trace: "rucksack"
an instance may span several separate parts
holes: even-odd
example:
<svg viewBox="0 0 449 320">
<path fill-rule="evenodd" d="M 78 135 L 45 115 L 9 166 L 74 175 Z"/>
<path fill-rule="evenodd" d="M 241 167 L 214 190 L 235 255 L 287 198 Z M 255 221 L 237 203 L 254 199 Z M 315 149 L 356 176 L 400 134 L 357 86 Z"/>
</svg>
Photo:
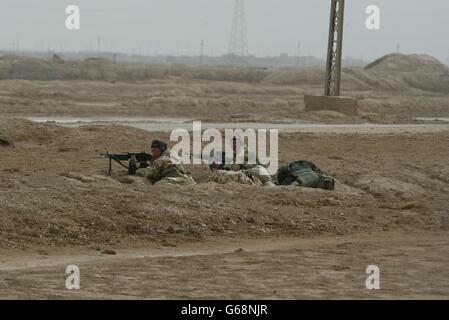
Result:
<svg viewBox="0 0 449 320">
<path fill-rule="evenodd" d="M 277 179 L 279 185 L 293 185 L 314 188 L 319 188 L 329 190 L 334 190 L 335 186 L 334 179 L 324 173 L 313 163 L 309 161 L 303 160 L 298 161 L 294 161 L 290 162 L 286 165 L 279 168 L 277 172 Z"/>
</svg>

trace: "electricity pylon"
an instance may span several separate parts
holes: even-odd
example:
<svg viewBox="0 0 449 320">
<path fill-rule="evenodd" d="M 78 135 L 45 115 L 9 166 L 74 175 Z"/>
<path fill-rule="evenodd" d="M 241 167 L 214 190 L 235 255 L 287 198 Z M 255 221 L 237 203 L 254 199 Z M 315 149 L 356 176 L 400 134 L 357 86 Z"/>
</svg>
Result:
<svg viewBox="0 0 449 320">
<path fill-rule="evenodd" d="M 245 57 L 248 55 L 247 36 L 245 10 L 244 0 L 235 0 L 233 20 L 232 23 L 231 36 L 229 46 L 229 55 L 232 57 Z"/>
</svg>

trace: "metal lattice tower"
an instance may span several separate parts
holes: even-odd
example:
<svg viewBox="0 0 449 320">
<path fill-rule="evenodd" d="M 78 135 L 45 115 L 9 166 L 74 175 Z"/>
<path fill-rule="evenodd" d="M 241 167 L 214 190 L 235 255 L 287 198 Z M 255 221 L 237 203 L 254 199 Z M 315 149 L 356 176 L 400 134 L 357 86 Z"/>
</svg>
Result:
<svg viewBox="0 0 449 320">
<path fill-rule="evenodd" d="M 328 51 L 326 67 L 325 96 L 340 96 L 341 65 L 342 57 L 343 33 L 344 19 L 344 12 L 345 0 L 332 0 L 331 8 L 329 36 Z"/>
<path fill-rule="evenodd" d="M 236 57 L 245 57 L 248 55 L 247 36 L 245 10 L 244 0 L 235 0 L 234 11 L 229 48 L 229 55 Z"/>
</svg>

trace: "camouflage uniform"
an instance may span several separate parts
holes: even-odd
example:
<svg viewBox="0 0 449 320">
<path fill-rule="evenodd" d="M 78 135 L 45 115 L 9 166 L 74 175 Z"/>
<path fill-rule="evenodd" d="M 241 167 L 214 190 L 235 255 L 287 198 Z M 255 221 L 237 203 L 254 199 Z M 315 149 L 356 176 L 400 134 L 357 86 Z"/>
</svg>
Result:
<svg viewBox="0 0 449 320">
<path fill-rule="evenodd" d="M 261 185 L 262 183 L 258 180 L 254 179 L 254 180 L 249 177 L 245 172 L 241 171 L 218 170 L 213 172 L 211 176 L 208 178 L 207 182 L 211 182 L 221 184 L 226 184 L 231 182 L 235 182 L 240 184 L 251 185 Z"/>
<path fill-rule="evenodd" d="M 229 175 L 228 179 L 232 181 L 236 181 L 236 177 L 235 172 L 239 172 L 241 177 L 242 174 L 246 176 L 253 182 L 252 184 L 255 185 L 274 186 L 272 179 L 267 170 L 264 166 L 260 165 L 257 157 L 252 157 L 256 159 L 256 164 L 249 164 L 250 156 L 250 152 L 246 145 L 239 155 L 235 155 L 231 164 L 225 164 L 222 171 L 218 175 L 224 176 Z M 236 162 L 239 157 L 243 156 L 244 164 L 237 164 Z M 246 184 L 250 184 L 252 183 L 244 183 L 247 179 L 240 178 L 237 182 Z M 222 180 L 226 180 L 225 178 L 221 178 Z"/>
<path fill-rule="evenodd" d="M 196 183 L 192 177 L 182 165 L 177 155 L 175 154 L 171 155 L 171 150 L 167 149 L 162 153 L 160 157 L 156 159 L 151 162 L 151 166 L 147 169 L 141 170 L 141 174 L 149 180 L 153 184 L 159 184 L 164 183 L 181 185 L 196 184 Z"/>
</svg>

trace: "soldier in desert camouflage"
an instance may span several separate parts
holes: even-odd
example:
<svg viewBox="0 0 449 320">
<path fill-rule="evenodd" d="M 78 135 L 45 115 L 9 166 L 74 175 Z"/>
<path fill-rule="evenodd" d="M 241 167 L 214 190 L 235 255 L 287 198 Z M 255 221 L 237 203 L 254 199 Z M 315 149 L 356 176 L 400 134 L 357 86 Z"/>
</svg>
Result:
<svg viewBox="0 0 449 320">
<path fill-rule="evenodd" d="M 171 150 L 168 148 L 167 144 L 161 141 L 156 140 L 151 143 L 151 150 L 153 158 L 150 167 L 140 171 L 139 175 L 146 177 L 152 184 L 156 184 L 164 183 L 182 185 L 197 184 L 192 177 L 182 165 L 180 159 L 175 153 L 171 154 Z"/>
<path fill-rule="evenodd" d="M 259 164 L 257 157 L 253 157 L 257 160 L 254 164 L 249 163 L 250 158 L 250 152 L 247 146 L 245 146 L 241 138 L 234 137 L 232 141 L 233 159 L 232 163 L 228 164 L 224 164 L 209 177 L 208 182 L 212 182 L 224 184 L 232 181 L 243 184 L 269 186 L 275 186 L 270 175 L 265 167 Z M 243 163 L 236 163 L 239 158 L 243 159 Z"/>
<path fill-rule="evenodd" d="M 248 176 L 245 172 L 241 171 L 236 171 L 224 170 L 220 169 L 218 170 L 214 170 L 212 174 L 208 178 L 207 182 L 211 182 L 221 184 L 226 184 L 231 182 L 235 182 L 240 184 L 251 185 L 259 185 L 263 184 L 260 181 Z"/>
</svg>

